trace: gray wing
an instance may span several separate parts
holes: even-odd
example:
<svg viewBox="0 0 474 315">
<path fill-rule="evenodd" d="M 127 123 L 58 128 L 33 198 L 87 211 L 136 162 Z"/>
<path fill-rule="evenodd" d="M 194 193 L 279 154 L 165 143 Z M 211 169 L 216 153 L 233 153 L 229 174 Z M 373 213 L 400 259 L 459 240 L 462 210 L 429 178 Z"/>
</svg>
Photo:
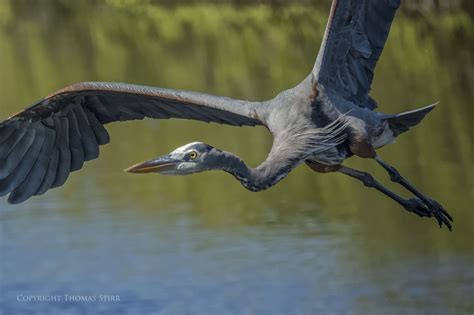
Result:
<svg viewBox="0 0 474 315">
<path fill-rule="evenodd" d="M 6 120 L 0 123 L 0 197 L 10 193 L 8 203 L 20 203 L 34 195 L 41 195 L 49 189 L 63 185 L 70 172 L 81 169 L 84 162 L 99 157 L 99 146 L 109 142 L 109 135 L 103 125 L 111 122 L 141 119 L 147 117 L 160 119 L 177 118 L 188 119 L 240 126 L 253 126 L 263 124 L 255 115 L 255 103 L 252 103 L 198 93 L 117 83 L 104 83 L 90 82 L 76 84 L 58 91 Z"/>
<path fill-rule="evenodd" d="M 375 101 L 368 95 L 373 78 L 375 67 L 384 47 L 393 20 L 401 0 L 333 0 L 329 19 L 322 44 L 313 69 L 313 75 L 318 83 L 322 84 L 327 90 L 331 90 L 360 106 L 372 109 L 377 107 Z"/>
</svg>

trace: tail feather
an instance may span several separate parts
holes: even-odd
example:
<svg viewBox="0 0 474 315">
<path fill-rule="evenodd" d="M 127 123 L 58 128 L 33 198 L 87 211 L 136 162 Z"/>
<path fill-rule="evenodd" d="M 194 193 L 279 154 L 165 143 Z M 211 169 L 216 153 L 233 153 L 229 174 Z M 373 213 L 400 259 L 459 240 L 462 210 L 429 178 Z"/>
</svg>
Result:
<svg viewBox="0 0 474 315">
<path fill-rule="evenodd" d="M 415 126 L 420 123 L 423 118 L 432 110 L 435 108 L 438 103 L 437 103 L 418 109 L 417 109 L 401 113 L 390 117 L 386 119 L 389 124 L 390 129 L 392 130 L 395 137 L 402 133 L 409 130 L 410 128 Z"/>
</svg>

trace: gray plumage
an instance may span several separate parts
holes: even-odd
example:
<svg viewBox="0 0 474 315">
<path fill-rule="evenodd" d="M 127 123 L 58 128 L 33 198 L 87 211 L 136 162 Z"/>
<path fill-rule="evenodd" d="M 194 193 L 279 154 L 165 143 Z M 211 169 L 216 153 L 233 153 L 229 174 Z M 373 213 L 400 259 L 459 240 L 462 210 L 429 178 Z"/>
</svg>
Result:
<svg viewBox="0 0 474 315">
<path fill-rule="evenodd" d="M 99 157 L 99 146 L 109 142 L 109 136 L 104 126 L 112 122 L 150 118 L 161 119 L 180 118 L 238 126 L 265 126 L 274 137 L 273 146 L 266 160 L 256 168 L 249 168 L 238 156 L 199 142 L 181 147 L 169 154 L 131 167 L 128 171 L 137 173 L 152 172 L 175 175 L 184 175 L 218 168 L 232 174 L 249 190 L 258 191 L 276 184 L 298 165 L 305 162 L 314 170 L 320 172 L 337 171 L 356 178 L 386 194 L 408 210 L 423 216 L 434 217 L 449 227 L 451 218 L 441 206 L 423 195 L 376 155 L 376 149 L 392 142 L 399 135 L 420 122 L 433 106 L 396 115 L 376 112 L 377 104 L 369 95 L 376 64 L 382 52 L 393 19 L 400 4 L 400 0 L 333 0 L 330 16 L 322 45 L 311 73 L 296 87 L 282 92 L 273 99 L 265 102 L 250 102 L 192 92 L 119 83 L 93 82 L 80 83 L 59 90 L 19 113 L 0 123 L 0 197 L 9 194 L 8 202 L 20 203 L 34 195 L 41 195 L 49 189 L 63 185 L 71 172 L 81 169 L 85 162 Z M 415 194 L 418 198 L 405 200 L 389 191 L 374 180 L 368 180 L 371 175 L 341 166 L 344 160 L 353 155 L 374 158 L 389 171 L 393 179 Z"/>
</svg>

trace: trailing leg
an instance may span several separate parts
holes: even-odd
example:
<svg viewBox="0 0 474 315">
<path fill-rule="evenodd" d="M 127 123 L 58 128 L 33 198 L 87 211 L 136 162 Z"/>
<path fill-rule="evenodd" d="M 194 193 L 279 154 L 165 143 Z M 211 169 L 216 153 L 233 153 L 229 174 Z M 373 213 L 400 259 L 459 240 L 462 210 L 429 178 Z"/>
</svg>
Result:
<svg viewBox="0 0 474 315">
<path fill-rule="evenodd" d="M 402 176 L 400 174 L 395 168 L 384 161 L 378 156 L 376 156 L 375 159 L 389 174 L 392 181 L 398 183 L 411 192 L 425 203 L 431 211 L 436 212 L 441 212 L 443 216 L 447 218 L 452 222 L 453 220 L 449 214 L 443 207 L 443 206 L 436 201 L 430 198 L 422 193 L 417 189 L 406 179 Z M 442 221 L 438 220 L 438 224 L 442 225 Z"/>
<path fill-rule="evenodd" d="M 408 211 L 415 213 L 421 217 L 435 217 L 440 225 L 440 228 L 444 222 L 450 231 L 452 227 L 450 222 L 451 218 L 447 213 L 440 211 L 434 211 L 426 204 L 421 200 L 417 198 L 405 199 L 388 189 L 381 184 L 373 178 L 371 174 L 364 172 L 359 171 L 345 166 L 340 166 L 337 171 L 341 173 L 352 177 L 357 179 L 361 181 L 365 186 L 373 188 L 381 192 L 397 202 Z"/>
</svg>

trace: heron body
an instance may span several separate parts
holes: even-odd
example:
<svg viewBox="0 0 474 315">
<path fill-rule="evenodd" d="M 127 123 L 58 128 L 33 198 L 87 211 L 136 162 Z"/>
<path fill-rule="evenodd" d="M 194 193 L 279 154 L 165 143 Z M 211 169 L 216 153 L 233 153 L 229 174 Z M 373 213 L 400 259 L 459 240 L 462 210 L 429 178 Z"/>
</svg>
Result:
<svg viewBox="0 0 474 315">
<path fill-rule="evenodd" d="M 273 99 L 262 102 L 250 102 L 193 92 L 142 86 L 121 83 L 89 82 L 74 84 L 56 92 L 0 123 L 0 197 L 9 194 L 9 203 L 20 203 L 33 196 L 43 194 L 49 189 L 63 185 L 71 172 L 81 169 L 85 162 L 99 157 L 99 146 L 109 142 L 109 135 L 105 127 L 108 123 L 147 118 L 162 119 L 177 118 L 219 123 L 235 126 L 265 126 L 273 136 L 273 144 L 267 158 L 257 168 L 250 168 L 235 154 L 221 150 L 201 142 L 194 142 L 178 148 L 169 154 L 137 164 L 126 170 L 132 173 L 158 173 L 166 175 L 184 175 L 211 170 L 222 170 L 231 174 L 246 188 L 252 191 L 264 190 L 278 183 L 296 167 L 304 162 L 313 170 L 321 173 L 338 172 L 355 178 L 395 200 L 407 210 L 425 217 L 435 217 L 440 225 L 444 224 L 450 229 L 452 219 L 442 206 L 416 189 L 392 167 L 377 155 L 376 149 L 393 142 L 395 138 L 420 122 L 435 105 L 399 114 L 387 114 L 377 111 L 376 101 L 369 96 L 376 64 L 382 52 L 393 19 L 401 0 L 333 0 L 329 19 L 322 44 L 312 71 L 300 84 L 279 94 Z M 380 184 L 369 174 L 343 166 L 343 160 L 355 156 L 374 159 L 389 172 L 391 180 L 398 183 L 414 194 L 416 198 L 404 199 Z"/>
</svg>

